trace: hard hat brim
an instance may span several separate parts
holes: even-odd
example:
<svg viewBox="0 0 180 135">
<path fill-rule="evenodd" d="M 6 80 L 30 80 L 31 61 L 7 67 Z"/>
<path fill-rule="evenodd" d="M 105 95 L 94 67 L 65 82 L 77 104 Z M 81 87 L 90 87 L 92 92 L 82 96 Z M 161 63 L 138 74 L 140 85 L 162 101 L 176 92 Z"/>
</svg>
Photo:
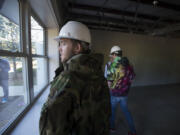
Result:
<svg viewBox="0 0 180 135">
<path fill-rule="evenodd" d="M 78 40 L 76 39 L 71 37 L 65 36 L 58 36 L 53 39 L 56 40 L 58 42 L 61 40 L 59 39 L 65 38 L 69 39 L 73 39 Z"/>
<path fill-rule="evenodd" d="M 80 39 L 67 36 L 58 36 L 53 39 L 56 40 L 57 42 L 61 41 L 59 40 L 63 38 L 70 39 L 79 40 L 90 44 L 90 41 L 86 42 L 88 41 L 81 39 L 83 40 Z"/>
<path fill-rule="evenodd" d="M 72 37 L 64 36 L 58 36 L 53 39 L 56 40 L 57 42 L 61 41 L 59 40 L 63 38 L 69 39 L 80 40 Z"/>
<path fill-rule="evenodd" d="M 53 39 L 58 42 L 60 41 L 60 37 L 58 36 Z"/>
</svg>

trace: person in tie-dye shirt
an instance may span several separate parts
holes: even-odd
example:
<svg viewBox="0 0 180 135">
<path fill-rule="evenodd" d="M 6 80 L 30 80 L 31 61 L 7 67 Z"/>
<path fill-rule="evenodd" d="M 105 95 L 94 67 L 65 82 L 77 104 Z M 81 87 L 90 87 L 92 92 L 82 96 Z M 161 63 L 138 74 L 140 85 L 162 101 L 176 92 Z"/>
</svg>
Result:
<svg viewBox="0 0 180 135">
<path fill-rule="evenodd" d="M 135 75 L 132 65 L 129 64 L 129 59 L 128 61 L 127 57 L 122 57 L 122 51 L 120 47 L 118 46 L 114 46 L 111 48 L 110 55 L 112 61 L 109 65 L 107 69 L 106 76 L 108 77 L 106 77 L 110 91 L 111 97 L 111 104 L 112 112 L 111 119 L 110 123 L 111 123 L 110 127 L 111 131 L 115 131 L 115 110 L 118 104 L 119 103 L 122 110 L 128 123 L 129 128 L 130 130 L 128 134 L 129 135 L 136 135 L 136 130 L 134 124 L 133 119 L 130 112 L 129 113 L 127 102 L 128 93 L 133 79 L 134 79 Z"/>
</svg>

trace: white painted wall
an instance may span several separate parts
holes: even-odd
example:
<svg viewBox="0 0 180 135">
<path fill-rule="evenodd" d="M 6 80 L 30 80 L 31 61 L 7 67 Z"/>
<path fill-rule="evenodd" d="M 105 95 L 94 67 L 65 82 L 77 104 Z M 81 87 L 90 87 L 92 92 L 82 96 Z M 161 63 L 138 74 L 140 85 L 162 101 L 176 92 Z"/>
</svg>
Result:
<svg viewBox="0 0 180 135">
<path fill-rule="evenodd" d="M 50 78 L 49 76 L 50 81 L 52 81 L 55 74 L 54 72 L 57 67 L 59 67 L 59 56 L 58 47 L 58 43 L 54 40 L 54 36 L 55 37 L 57 36 L 59 31 L 58 32 L 58 28 L 51 28 L 49 29 L 48 30 L 48 49 L 49 65 L 49 70 Z"/>
<path fill-rule="evenodd" d="M 136 74 L 137 75 L 133 84 L 134 86 L 149 85 L 169 84 L 174 83 L 180 83 L 180 52 L 179 54 L 180 48 L 180 39 L 176 39 L 159 37 L 145 36 L 143 35 L 129 34 L 117 32 L 111 32 L 95 30 L 91 30 L 92 38 L 92 48 L 94 52 L 103 53 L 105 56 L 105 63 L 107 62 L 109 58 L 108 57 L 110 49 L 113 45 L 118 45 L 122 48 L 123 52 L 123 55 L 128 57 L 130 61 L 134 66 Z"/>
</svg>

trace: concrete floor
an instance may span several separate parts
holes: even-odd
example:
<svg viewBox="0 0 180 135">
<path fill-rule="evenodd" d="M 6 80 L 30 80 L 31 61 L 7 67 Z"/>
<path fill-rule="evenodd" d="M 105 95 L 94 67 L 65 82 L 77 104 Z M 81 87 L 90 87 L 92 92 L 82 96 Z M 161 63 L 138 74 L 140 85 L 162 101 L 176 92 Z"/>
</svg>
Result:
<svg viewBox="0 0 180 135">
<path fill-rule="evenodd" d="M 180 121 L 180 106 L 179 108 L 180 102 L 180 85 L 164 85 L 162 86 L 158 86 L 138 87 L 132 88 L 129 94 L 128 100 L 129 108 L 133 116 L 135 124 L 137 131 L 137 135 L 180 135 L 180 127 L 179 129 Z M 128 128 L 125 120 L 121 111 L 120 107 L 117 108 L 116 117 L 116 122 L 117 132 L 112 134 L 113 135 L 127 135 Z"/>
<path fill-rule="evenodd" d="M 137 135 L 180 135 L 180 127 L 179 129 L 180 121 L 180 106 L 179 108 L 180 102 L 180 85 L 166 85 L 168 86 L 162 85 L 164 86 L 158 86 L 138 87 L 132 88 L 129 95 L 129 109 L 130 109 L 134 119 L 137 131 Z M 43 95 L 34 106 L 17 127 L 12 133 L 12 135 L 38 135 L 38 128 L 39 112 L 48 94 L 48 90 L 46 90 L 46 91 Z M 116 122 L 117 132 L 110 134 L 113 135 L 127 135 L 127 133 L 128 129 L 126 125 L 127 125 L 122 113 L 120 107 L 117 108 L 116 117 Z"/>
</svg>

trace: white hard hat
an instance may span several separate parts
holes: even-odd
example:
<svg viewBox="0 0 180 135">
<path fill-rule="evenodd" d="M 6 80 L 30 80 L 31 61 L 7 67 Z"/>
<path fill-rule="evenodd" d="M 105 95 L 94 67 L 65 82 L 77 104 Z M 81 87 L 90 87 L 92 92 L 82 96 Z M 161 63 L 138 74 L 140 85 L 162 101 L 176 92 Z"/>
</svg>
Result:
<svg viewBox="0 0 180 135">
<path fill-rule="evenodd" d="M 78 40 L 88 42 L 86 43 L 91 43 L 91 37 L 90 32 L 87 26 L 79 22 L 75 21 L 68 21 L 61 29 L 59 33 L 59 36 L 54 39 L 58 41 L 61 39 L 59 38 L 66 38 Z"/>
<path fill-rule="evenodd" d="M 122 51 L 122 49 L 118 46 L 113 46 L 111 49 L 110 54 L 120 51 Z"/>
</svg>

